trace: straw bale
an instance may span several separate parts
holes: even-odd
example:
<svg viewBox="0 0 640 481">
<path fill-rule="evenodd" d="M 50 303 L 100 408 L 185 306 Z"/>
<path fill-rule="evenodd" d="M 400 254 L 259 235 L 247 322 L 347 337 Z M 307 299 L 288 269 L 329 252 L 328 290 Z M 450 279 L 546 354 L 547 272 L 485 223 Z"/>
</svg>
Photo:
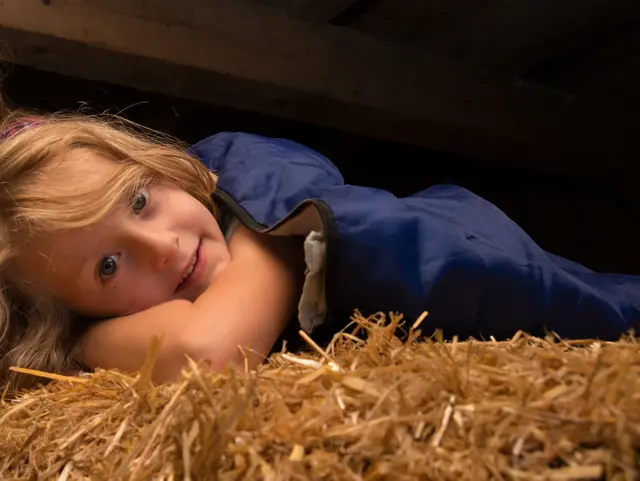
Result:
<svg viewBox="0 0 640 481">
<path fill-rule="evenodd" d="M 393 335 L 401 316 L 391 315 L 390 326 L 381 314 L 367 319 L 355 313 L 356 329 L 367 330 L 366 342 L 346 332 L 337 336 L 325 352 L 311 342 L 311 353 L 277 353 L 255 371 L 233 368 L 218 374 L 192 362 L 179 382 L 155 386 L 148 379 L 154 355 L 135 377 L 115 371 L 100 371 L 85 377 L 62 378 L 12 400 L 4 400 L 0 412 L 0 478 L 18 480 L 51 479 L 132 480 L 154 479 L 283 480 L 323 479 L 340 480 L 590 480 L 600 479 L 623 480 L 639 479 L 638 450 L 640 443 L 640 351 L 633 335 L 615 343 L 535 338 L 519 333 L 508 341 L 442 341 L 439 334 L 415 343 L 416 331 L 401 339 Z"/>
</svg>

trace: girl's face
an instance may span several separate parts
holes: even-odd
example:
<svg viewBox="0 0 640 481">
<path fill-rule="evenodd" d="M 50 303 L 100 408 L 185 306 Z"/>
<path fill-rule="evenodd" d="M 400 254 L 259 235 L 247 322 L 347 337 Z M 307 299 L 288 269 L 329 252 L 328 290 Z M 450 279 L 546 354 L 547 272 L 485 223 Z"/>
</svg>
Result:
<svg viewBox="0 0 640 481">
<path fill-rule="evenodd" d="M 63 301 L 74 312 L 83 316 L 99 318 L 120 316 L 137 312 L 166 301 L 177 299 L 196 300 L 213 281 L 216 276 L 230 261 L 229 250 L 218 224 L 208 209 L 192 196 L 174 185 L 158 183 L 138 192 L 132 204 L 124 201 L 97 224 L 56 234 L 27 247 L 17 261 L 17 274 L 29 280 L 38 289 L 44 289 Z M 114 167 L 111 162 L 90 151 L 79 149 L 66 154 L 64 161 L 68 182 L 96 182 L 108 178 Z"/>
</svg>

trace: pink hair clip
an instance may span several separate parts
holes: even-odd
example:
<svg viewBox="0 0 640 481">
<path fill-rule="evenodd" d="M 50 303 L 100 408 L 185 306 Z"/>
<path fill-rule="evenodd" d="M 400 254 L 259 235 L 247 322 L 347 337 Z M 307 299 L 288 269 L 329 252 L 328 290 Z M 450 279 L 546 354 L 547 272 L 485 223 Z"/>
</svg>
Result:
<svg viewBox="0 0 640 481">
<path fill-rule="evenodd" d="M 16 134 L 25 129 L 43 123 L 39 120 L 32 120 L 26 119 L 9 125 L 9 127 L 4 130 L 0 133 L 0 141 L 6 140 Z"/>
</svg>

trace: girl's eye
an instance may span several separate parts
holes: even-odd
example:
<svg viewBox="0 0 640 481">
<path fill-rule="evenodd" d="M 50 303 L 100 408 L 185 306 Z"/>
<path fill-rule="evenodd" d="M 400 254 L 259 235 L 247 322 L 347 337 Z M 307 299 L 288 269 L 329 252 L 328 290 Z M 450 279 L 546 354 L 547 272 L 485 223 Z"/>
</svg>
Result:
<svg viewBox="0 0 640 481">
<path fill-rule="evenodd" d="M 117 272 L 118 263 L 120 259 L 120 255 L 111 255 L 103 258 L 100 262 L 98 267 L 98 271 L 101 278 L 106 278 L 111 277 Z"/>
<path fill-rule="evenodd" d="M 148 190 L 144 189 L 137 193 L 131 205 L 132 209 L 137 216 L 140 212 L 146 207 L 149 197 Z"/>
</svg>

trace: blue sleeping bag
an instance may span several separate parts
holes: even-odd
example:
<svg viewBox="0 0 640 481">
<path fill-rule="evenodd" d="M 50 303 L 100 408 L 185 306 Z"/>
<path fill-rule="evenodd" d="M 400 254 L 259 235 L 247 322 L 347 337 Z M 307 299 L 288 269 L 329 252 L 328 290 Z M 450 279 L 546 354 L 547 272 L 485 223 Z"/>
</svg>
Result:
<svg viewBox="0 0 640 481">
<path fill-rule="evenodd" d="M 326 157 L 295 142 L 241 133 L 221 133 L 205 139 L 192 147 L 194 154 L 220 177 L 215 201 L 231 210 L 248 228 L 272 234 L 292 223 L 310 208 L 315 211 L 326 239 L 326 301 L 331 313 L 349 313 L 358 308 L 364 313 L 396 311 L 413 320 L 426 310 L 430 313 L 422 328 L 430 332 L 439 327 L 448 337 L 507 338 L 520 329 L 538 336 L 552 330 L 564 338 L 595 338 L 616 340 L 626 331 L 637 327 L 640 316 L 640 277 L 594 272 L 576 263 L 544 251 L 521 229 L 495 206 L 463 188 L 451 185 L 440 185 L 407 197 L 399 198 L 384 190 L 345 184 L 340 172 Z M 346 318 L 329 314 L 322 327 L 334 333 L 342 328 Z"/>
</svg>

